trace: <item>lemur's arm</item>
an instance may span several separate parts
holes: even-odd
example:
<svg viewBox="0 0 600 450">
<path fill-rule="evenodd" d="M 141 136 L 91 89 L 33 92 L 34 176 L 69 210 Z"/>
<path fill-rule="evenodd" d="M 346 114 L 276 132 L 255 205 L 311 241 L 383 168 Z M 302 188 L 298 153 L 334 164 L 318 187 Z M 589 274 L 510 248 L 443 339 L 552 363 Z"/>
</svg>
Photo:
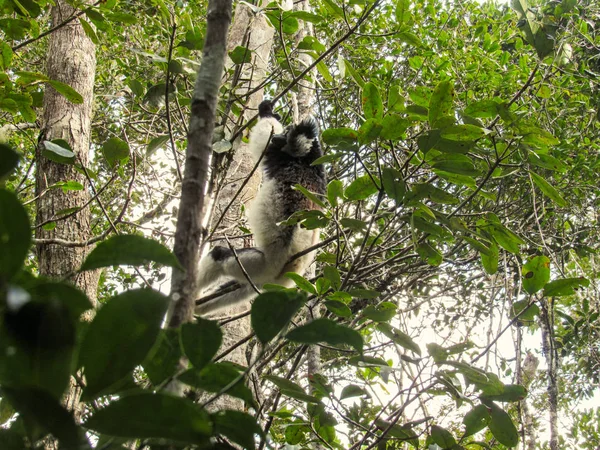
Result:
<svg viewBox="0 0 600 450">
<path fill-rule="evenodd" d="M 259 107 L 259 120 L 250 133 L 249 145 L 249 149 L 255 162 L 258 161 L 267 146 L 270 138 L 273 139 L 274 136 L 279 135 L 283 132 L 283 128 L 279 120 L 279 115 L 273 112 L 272 105 L 269 101 L 263 101 Z"/>
</svg>

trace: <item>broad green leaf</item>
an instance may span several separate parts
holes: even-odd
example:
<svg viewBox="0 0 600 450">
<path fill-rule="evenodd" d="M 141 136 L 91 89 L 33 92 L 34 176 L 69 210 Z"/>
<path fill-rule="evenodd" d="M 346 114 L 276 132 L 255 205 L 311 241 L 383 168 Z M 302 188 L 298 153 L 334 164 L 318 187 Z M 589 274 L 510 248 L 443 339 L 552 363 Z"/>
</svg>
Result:
<svg viewBox="0 0 600 450">
<path fill-rule="evenodd" d="M 461 125 L 456 125 L 450 126 L 441 130 L 441 137 L 453 141 L 474 141 L 483 137 L 491 133 L 489 130 L 474 125 L 466 124 Z"/>
<path fill-rule="evenodd" d="M 255 449 L 255 436 L 262 436 L 265 434 L 254 417 L 244 412 L 232 410 L 223 410 L 211 415 L 212 420 L 214 425 L 215 433 L 224 436 L 229 440 L 245 449 Z"/>
<path fill-rule="evenodd" d="M 530 304 L 529 300 L 522 300 L 515 302 L 512 306 L 510 317 L 512 319 L 518 315 L 519 319 L 519 323 L 521 323 L 534 320 L 536 316 L 538 316 L 540 312 L 540 308 L 534 303 Z"/>
<path fill-rule="evenodd" d="M 525 242 L 515 234 L 509 230 L 501 224 L 497 222 L 488 222 L 489 226 L 485 228 L 493 237 L 498 244 L 503 248 L 508 251 L 514 254 L 518 254 L 520 250 L 519 246 L 524 244 Z"/>
<path fill-rule="evenodd" d="M 429 123 L 432 128 L 436 128 L 438 120 L 451 114 L 454 96 L 454 87 L 452 82 L 448 80 L 444 81 L 441 81 L 436 87 L 431 96 L 428 107 L 429 111 Z"/>
<path fill-rule="evenodd" d="M 386 336 L 391 339 L 397 344 L 404 348 L 413 352 L 420 356 L 421 352 L 420 348 L 413 340 L 409 335 L 390 325 L 386 323 L 381 323 L 377 325 L 377 329 L 381 332 Z"/>
<path fill-rule="evenodd" d="M 316 294 L 316 290 L 313 284 L 300 275 L 294 272 L 288 272 L 284 275 L 293 281 L 299 289 L 300 289 L 311 294 Z"/>
<path fill-rule="evenodd" d="M 345 191 L 345 195 L 348 200 L 364 200 L 374 194 L 378 192 L 378 188 L 369 174 L 366 174 L 357 178 L 347 187 Z"/>
<path fill-rule="evenodd" d="M 102 242 L 96 246 L 88 256 L 82 265 L 81 270 L 91 270 L 99 268 L 121 265 L 132 265 L 136 266 L 145 264 L 151 261 L 164 265 L 181 269 L 181 266 L 174 255 L 163 245 L 151 239 L 136 235 L 116 235 Z"/>
<path fill-rule="evenodd" d="M 324 18 L 322 16 L 306 11 L 294 11 L 288 14 L 289 17 L 294 17 L 301 20 L 313 23 L 317 23 L 321 22 Z"/>
<path fill-rule="evenodd" d="M 367 306 L 362 312 L 363 316 L 367 318 L 376 322 L 387 322 L 391 320 L 396 314 L 397 307 L 394 303 L 388 302 L 383 302 L 376 306 L 372 305 Z"/>
<path fill-rule="evenodd" d="M 410 0 L 397 0 L 396 3 L 395 15 L 396 19 L 396 26 L 399 27 L 406 22 L 409 22 L 411 17 L 410 8 Z"/>
<path fill-rule="evenodd" d="M 4 18 L 0 20 L 0 28 L 5 34 L 8 38 L 15 40 L 20 40 L 24 39 L 28 31 L 31 27 L 30 22 L 26 20 L 10 18 Z"/>
<path fill-rule="evenodd" d="M 323 303 L 327 309 L 334 314 L 340 317 L 349 317 L 352 315 L 352 311 L 350 309 L 346 304 L 341 301 L 337 300 L 327 300 Z"/>
<path fill-rule="evenodd" d="M 43 141 L 44 149 L 42 153 L 45 157 L 55 162 L 66 164 L 73 164 L 75 161 L 75 155 L 72 151 L 69 146 L 65 141 L 61 140 L 57 140 L 53 141 Z"/>
<path fill-rule="evenodd" d="M 157 137 L 152 139 L 147 146 L 146 151 L 146 155 L 151 155 L 166 144 L 169 140 L 170 139 L 169 135 L 161 135 Z"/>
<path fill-rule="evenodd" d="M 379 297 L 382 294 L 379 292 L 374 290 L 358 288 L 353 288 L 348 291 L 349 294 L 353 297 L 358 298 L 371 299 Z"/>
<path fill-rule="evenodd" d="M 487 426 L 491 419 L 490 413 L 488 409 L 485 405 L 481 404 L 475 407 L 466 414 L 463 419 L 463 423 L 465 426 L 465 430 L 464 437 L 467 437 L 473 435 Z"/>
<path fill-rule="evenodd" d="M 181 330 L 181 341 L 185 354 L 197 370 L 202 369 L 215 356 L 221 345 L 222 341 L 222 331 L 216 322 L 201 318 L 197 318 L 195 323 L 187 323 L 182 325 Z"/>
<path fill-rule="evenodd" d="M 544 154 L 538 154 L 533 152 L 529 152 L 528 157 L 528 161 L 532 164 L 536 166 L 551 170 L 556 171 L 563 173 L 567 171 L 567 166 L 562 162 L 558 159 L 550 155 Z"/>
<path fill-rule="evenodd" d="M 385 167 L 382 171 L 382 181 L 383 187 L 388 197 L 394 200 L 397 204 L 401 204 L 402 201 L 406 192 L 406 184 L 404 180 L 403 174 L 398 170 L 389 167 Z"/>
<path fill-rule="evenodd" d="M 357 331 L 342 325 L 340 325 L 329 319 L 321 318 L 299 327 L 289 332 L 286 337 L 292 341 L 307 344 L 316 344 L 322 342 L 335 346 L 342 344 L 349 345 L 359 352 L 362 352 L 363 342 L 361 335 Z"/>
<path fill-rule="evenodd" d="M 306 296 L 300 293 L 285 291 L 267 292 L 261 294 L 254 300 L 251 310 L 251 319 L 252 327 L 261 343 L 266 343 L 272 340 L 279 332 L 283 330 L 306 300 Z"/>
<path fill-rule="evenodd" d="M 337 148 L 346 149 L 349 147 L 355 146 L 358 141 L 359 137 L 358 132 L 350 128 L 331 128 L 323 131 L 322 136 L 323 142 L 329 145 Z"/>
<path fill-rule="evenodd" d="M 23 85 L 25 85 L 43 81 L 44 82 L 49 81 L 49 79 L 46 75 L 35 72 L 19 71 L 15 73 L 18 76 L 17 83 Z"/>
<path fill-rule="evenodd" d="M 229 56 L 234 64 L 250 63 L 252 58 L 252 51 L 246 47 L 238 46 L 235 49 L 229 52 Z"/>
<path fill-rule="evenodd" d="M 417 183 L 412 186 L 412 192 L 419 198 L 428 198 L 432 201 L 436 203 L 445 204 L 455 204 L 459 202 L 459 199 L 453 195 L 428 183 Z"/>
<path fill-rule="evenodd" d="M 378 89 L 375 84 L 369 82 L 364 85 L 361 98 L 363 110 L 366 119 L 370 119 L 372 118 L 379 119 L 383 119 L 383 105 L 381 97 Z"/>
<path fill-rule="evenodd" d="M 4 71 L 9 69 L 14 55 L 12 49 L 5 41 L 0 44 L 0 69 Z"/>
<path fill-rule="evenodd" d="M 362 230 L 366 229 L 368 225 L 365 221 L 357 219 L 345 218 L 340 219 L 340 224 L 345 228 L 347 228 L 353 231 L 355 231 L 359 232 Z"/>
<path fill-rule="evenodd" d="M 543 178 L 533 172 L 530 172 L 534 183 L 538 186 L 543 193 L 545 195 L 549 198 L 559 206 L 564 207 L 568 204 L 560 194 L 556 188 L 555 188 Z"/>
<path fill-rule="evenodd" d="M 431 425 L 431 436 L 433 441 L 443 449 L 447 449 L 451 448 L 456 445 L 456 441 L 452 435 L 449 431 L 437 425 Z"/>
<path fill-rule="evenodd" d="M 145 372 L 152 383 L 155 387 L 160 385 L 178 371 L 179 363 L 182 355 L 182 351 L 180 347 L 180 330 L 173 328 L 167 328 L 160 331 L 159 336 L 156 343 L 142 364 Z"/>
<path fill-rule="evenodd" d="M 590 286 L 590 282 L 588 279 L 581 277 L 577 278 L 568 278 L 555 280 L 548 283 L 544 286 L 544 291 L 543 293 L 545 297 L 560 296 L 565 296 L 574 295 L 577 289 Z"/>
<path fill-rule="evenodd" d="M 423 46 L 421 40 L 416 34 L 409 31 L 404 31 L 406 32 L 401 32 L 396 35 L 396 40 L 397 38 L 399 41 L 417 47 Z"/>
<path fill-rule="evenodd" d="M 421 258 L 425 261 L 430 265 L 436 267 L 442 263 L 443 259 L 442 255 L 436 247 L 431 244 L 427 242 L 423 242 L 417 246 L 417 252 Z"/>
<path fill-rule="evenodd" d="M 129 290 L 114 297 L 102 306 L 89 326 L 82 342 L 80 354 L 80 366 L 84 367 L 87 384 L 83 396 L 87 399 L 92 399 L 128 374 L 143 361 L 157 339 L 170 299 L 155 291 L 148 289 Z"/>
<path fill-rule="evenodd" d="M 481 260 L 485 271 L 490 275 L 492 275 L 496 273 L 498 269 L 499 253 L 498 246 L 494 243 L 492 243 L 489 248 L 489 252 L 485 253 L 480 251 Z"/>
<path fill-rule="evenodd" d="M 523 137 L 523 142 L 535 147 L 544 147 L 557 145 L 561 142 L 549 132 L 543 129 L 533 126 L 528 125 L 519 127 L 519 131 Z"/>
<path fill-rule="evenodd" d="M 382 139 L 395 140 L 402 138 L 404 135 L 406 130 L 410 124 L 408 120 L 396 114 L 387 114 L 383 119 L 381 123 L 382 128 L 381 129 L 380 136 Z"/>
<path fill-rule="evenodd" d="M 96 412 L 84 423 L 84 427 L 100 433 L 127 438 L 162 438 L 194 444 L 208 444 L 208 440 L 213 431 L 211 421 L 205 410 L 187 398 L 181 398 L 161 393 L 143 393 L 122 397 Z"/>
<path fill-rule="evenodd" d="M 227 388 L 225 392 L 227 395 L 241 399 L 249 406 L 255 406 L 254 398 L 250 389 L 246 386 L 242 374 L 232 363 L 226 362 L 221 363 L 210 363 L 200 370 L 195 369 L 191 369 L 178 376 L 179 381 L 207 392 L 216 393 L 222 392 Z"/>
<path fill-rule="evenodd" d="M 504 385 L 504 389 L 502 393 L 494 395 L 485 395 L 481 397 L 492 401 L 509 402 L 515 402 L 520 401 L 526 398 L 527 394 L 527 389 L 521 385 L 513 384 L 507 384 L 509 385 Z"/>
<path fill-rule="evenodd" d="M 364 80 L 361 76 L 354 68 L 347 59 L 344 59 L 344 63 L 346 70 L 350 75 L 356 84 L 361 88 L 363 88 L 365 84 Z"/>
<path fill-rule="evenodd" d="M 493 403 L 489 404 L 491 418 L 488 425 L 489 429 L 495 438 L 502 444 L 508 447 L 515 447 L 518 443 L 518 433 L 516 428 L 509 415 L 503 410 Z"/>
<path fill-rule="evenodd" d="M 79 16 L 79 21 L 85 33 L 95 45 L 99 45 L 99 40 L 97 35 L 94 29 L 84 18 L 80 17 Z"/>
<path fill-rule="evenodd" d="M 327 198 L 331 206 L 334 207 L 338 205 L 338 199 L 344 199 L 343 194 L 344 190 L 343 183 L 339 180 L 332 180 L 327 187 Z"/>
<path fill-rule="evenodd" d="M 550 259 L 545 256 L 536 256 L 531 259 L 524 265 L 522 270 L 523 282 L 523 288 L 530 294 L 534 294 L 543 288 L 550 279 Z"/>
<path fill-rule="evenodd" d="M 28 215 L 18 199 L 12 192 L 0 189 L 0 225 L 0 277 L 5 280 L 11 279 L 21 268 L 28 253 L 31 242 L 31 229 Z"/>
<path fill-rule="evenodd" d="M 358 131 L 359 135 L 359 142 L 362 144 L 367 144 L 377 139 L 379 136 L 382 129 L 381 121 L 376 118 L 372 118 L 365 121 L 361 126 Z"/>
<path fill-rule="evenodd" d="M 480 101 L 476 101 L 471 103 L 465 108 L 464 113 L 468 116 L 479 118 L 495 118 L 498 114 L 498 103 L 493 100 L 482 100 Z"/>
<path fill-rule="evenodd" d="M 368 392 L 364 389 L 356 385 L 351 384 L 353 385 L 348 385 L 344 387 L 342 391 L 340 396 L 340 400 L 347 398 L 355 397 L 360 396 L 369 396 Z"/>
<path fill-rule="evenodd" d="M 130 156 L 130 149 L 128 144 L 124 141 L 118 138 L 109 138 L 103 145 L 101 150 L 109 165 L 113 167 L 120 161 Z"/>
<path fill-rule="evenodd" d="M 472 161 L 468 156 L 461 154 L 454 154 L 450 153 L 448 154 L 443 154 L 436 158 L 434 158 L 431 164 L 434 169 L 456 174 L 476 177 L 482 173 L 477 169 L 476 169 Z"/>
<path fill-rule="evenodd" d="M 306 394 L 303 388 L 288 379 L 273 375 L 263 377 L 267 380 L 271 382 L 277 386 L 280 390 L 281 394 L 286 396 L 292 398 L 305 402 L 319 404 L 320 400 L 313 396 Z"/>
<path fill-rule="evenodd" d="M 323 267 L 324 277 L 328 279 L 331 283 L 331 286 L 336 290 L 341 287 L 341 277 L 339 271 L 335 266 L 327 265 Z"/>
<path fill-rule="evenodd" d="M 48 82 L 56 91 L 69 100 L 72 104 L 83 104 L 83 97 L 77 91 L 67 84 L 54 80 L 49 80 Z"/>
<path fill-rule="evenodd" d="M 326 204 L 318 197 L 314 194 L 299 184 L 295 184 L 292 188 L 300 192 L 307 198 L 317 205 L 318 205 L 322 208 L 326 209 Z"/>
</svg>

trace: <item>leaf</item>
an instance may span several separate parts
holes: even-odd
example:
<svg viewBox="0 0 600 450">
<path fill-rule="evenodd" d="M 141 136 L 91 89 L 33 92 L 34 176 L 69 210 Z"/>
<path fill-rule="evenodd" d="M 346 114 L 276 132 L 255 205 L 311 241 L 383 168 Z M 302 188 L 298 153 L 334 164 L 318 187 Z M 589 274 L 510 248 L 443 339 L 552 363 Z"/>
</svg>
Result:
<svg viewBox="0 0 600 450">
<path fill-rule="evenodd" d="M 306 300 L 306 296 L 300 293 L 285 291 L 277 292 L 266 292 L 259 295 L 254 301 L 251 308 L 251 323 L 256 335 L 260 342 L 265 343 L 269 342 L 281 332 L 294 316 Z"/>
<path fill-rule="evenodd" d="M 206 365 L 202 370 L 190 369 L 177 377 L 181 382 L 202 390 L 213 393 L 218 393 L 224 391 L 227 395 L 241 399 L 248 405 L 254 407 L 256 407 L 252 393 L 244 382 L 243 373 L 238 370 L 234 365 L 228 362 L 221 363 L 213 363 Z"/>
<path fill-rule="evenodd" d="M 504 385 L 504 390 L 502 393 L 494 395 L 485 395 L 481 396 L 487 400 L 505 402 L 515 402 L 520 401 L 526 398 L 527 394 L 527 389 L 521 385 L 513 384 Z"/>
<path fill-rule="evenodd" d="M 85 443 L 87 441 L 76 425 L 72 416 L 59 402 L 59 401 L 44 390 L 34 388 L 16 389 L 3 386 L 2 391 L 3 398 L 9 401 L 18 413 L 27 420 L 34 422 L 37 426 L 50 433 L 59 440 L 62 448 L 86 448 Z"/>
<path fill-rule="evenodd" d="M 499 254 L 499 250 L 496 244 L 492 243 L 490 246 L 490 251 L 487 253 L 482 252 L 480 253 L 482 264 L 487 274 L 492 275 L 496 273 L 498 269 Z"/>
<path fill-rule="evenodd" d="M 533 321 L 540 313 L 540 308 L 535 304 L 530 304 L 529 300 L 522 300 L 515 302 L 512 306 L 510 317 L 511 319 L 517 316 L 519 317 L 519 324 L 527 321 Z"/>
<path fill-rule="evenodd" d="M 468 116 L 476 118 L 492 118 L 498 116 L 498 103 L 493 100 L 482 100 L 480 101 L 476 101 L 471 103 L 465 108 L 464 113 Z"/>
<path fill-rule="evenodd" d="M 549 132 L 543 129 L 533 126 L 528 125 L 519 127 L 519 131 L 523 136 L 523 142 L 532 146 L 544 148 L 550 146 L 558 145 L 561 142 Z"/>
<path fill-rule="evenodd" d="M 364 200 L 376 193 L 377 193 L 379 188 L 375 185 L 370 175 L 366 174 L 357 178 L 347 187 L 345 191 L 345 195 L 348 200 Z"/>
<path fill-rule="evenodd" d="M 409 21 L 411 17 L 410 8 L 410 0 L 397 0 L 396 3 L 395 13 L 396 21 L 396 25 L 398 28 L 404 24 L 404 23 Z"/>
<path fill-rule="evenodd" d="M 80 17 L 79 16 L 79 21 L 85 33 L 95 45 L 99 45 L 99 40 L 96 33 L 94 29 L 84 18 Z"/>
<path fill-rule="evenodd" d="M 436 128 L 438 120 L 451 114 L 454 96 L 454 87 L 452 82 L 448 80 L 439 83 L 434 90 L 431 96 L 428 107 L 429 111 L 429 123 L 432 128 Z"/>
<path fill-rule="evenodd" d="M 369 82 L 364 85 L 363 87 L 361 100 L 364 114 L 366 119 L 370 119 L 372 118 L 379 119 L 383 119 L 383 105 L 381 97 L 378 89 L 374 84 Z"/>
<path fill-rule="evenodd" d="M 420 38 L 414 33 L 407 31 L 403 32 L 401 32 L 396 35 L 396 38 L 400 41 L 413 46 L 418 47 L 422 46 L 422 43 Z"/>
<path fill-rule="evenodd" d="M 160 148 L 161 148 L 168 142 L 170 138 L 169 135 L 161 135 L 157 137 L 152 139 L 147 146 L 146 153 L 148 156 L 153 154 L 155 152 Z"/>
<path fill-rule="evenodd" d="M 567 206 L 567 203 L 557 190 L 553 186 L 540 176 L 534 173 L 535 172 L 530 172 L 534 183 L 538 186 L 543 193 L 545 195 L 549 198 L 559 206 L 563 207 Z"/>
<path fill-rule="evenodd" d="M 362 144 L 367 144 L 377 139 L 382 129 L 382 126 L 380 120 L 375 118 L 372 118 L 365 121 L 358 130 L 359 134 L 359 142 Z"/>
<path fill-rule="evenodd" d="M 0 188 L 0 211 L 4 211 L 0 216 L 0 274 L 2 279 L 9 280 L 20 270 L 28 253 L 31 243 L 31 229 L 28 215 L 18 199 L 12 192 Z"/>
<path fill-rule="evenodd" d="M 299 27 L 299 23 L 297 19 L 296 18 L 289 15 L 286 15 L 288 16 L 284 18 L 282 22 L 282 29 L 283 33 L 288 34 L 294 34 L 298 31 Z"/>
<path fill-rule="evenodd" d="M 69 146 L 65 141 L 61 140 L 56 140 L 52 141 L 42 141 L 45 149 L 42 153 L 45 157 L 55 162 L 66 164 L 73 164 L 75 160 L 75 155 L 72 151 Z"/>
<path fill-rule="evenodd" d="M 229 56 L 234 64 L 250 63 L 252 58 L 252 51 L 246 47 L 236 46 L 236 48 L 229 52 Z"/>
<path fill-rule="evenodd" d="M 109 166 L 113 167 L 120 161 L 130 156 L 130 149 L 128 144 L 122 140 L 118 138 L 109 138 L 103 145 L 101 150 L 109 165 Z"/>
<path fill-rule="evenodd" d="M 330 281 L 332 287 L 336 290 L 341 287 L 341 277 L 339 271 L 335 266 L 327 265 L 323 267 L 324 277 Z"/>
<path fill-rule="evenodd" d="M 195 323 L 187 323 L 182 325 L 181 330 L 181 341 L 185 354 L 197 370 L 201 369 L 212 360 L 221 346 L 222 340 L 222 333 L 221 329 L 216 322 L 201 318 L 197 318 Z"/>
<path fill-rule="evenodd" d="M 437 425 L 431 425 L 431 437 L 434 442 L 438 445 L 444 449 L 448 449 L 456 445 L 456 441 L 450 432 L 443 428 Z"/>
<path fill-rule="evenodd" d="M 255 435 L 264 436 L 264 433 L 254 417 L 244 412 L 231 410 L 224 410 L 211 415 L 215 429 L 215 433 L 225 436 L 228 439 L 246 449 L 255 449 Z"/>
<path fill-rule="evenodd" d="M 431 244 L 427 242 L 423 242 L 417 246 L 417 252 L 421 258 L 425 261 L 430 265 L 436 267 L 442 263 L 443 259 L 442 255 L 436 247 Z"/>
<path fill-rule="evenodd" d="M 486 427 L 491 419 L 490 413 L 488 409 L 485 405 L 480 404 L 475 407 L 466 414 L 463 419 L 463 423 L 465 426 L 465 430 L 464 437 L 470 436 L 476 433 Z"/>
<path fill-rule="evenodd" d="M 110 299 L 98 312 L 88 328 L 81 345 L 79 365 L 84 367 L 87 384 L 83 394 L 86 399 L 93 399 L 109 387 L 129 374 L 137 365 L 141 364 L 157 339 L 170 299 L 154 290 L 146 289 L 137 289 L 125 292 Z"/>
<path fill-rule="evenodd" d="M 431 162 L 433 169 L 444 171 L 450 173 L 469 176 L 478 176 L 482 173 L 477 169 L 476 169 L 470 157 L 462 154 L 454 154 L 450 153 L 448 154 L 443 154 L 436 158 Z"/>
<path fill-rule="evenodd" d="M 127 438 L 162 438 L 194 444 L 208 443 L 208 437 L 213 433 L 211 421 L 206 411 L 188 399 L 176 397 L 161 393 L 143 393 L 123 397 L 96 412 L 84 423 L 85 427 L 100 433 Z"/>
<path fill-rule="evenodd" d="M 301 401 L 310 403 L 319 404 L 320 400 L 313 396 L 307 395 L 303 388 L 288 379 L 273 375 L 263 377 L 267 380 L 271 382 L 277 386 L 280 390 L 281 394 L 291 398 L 294 398 Z"/>
<path fill-rule="evenodd" d="M 10 67 L 14 54 L 11 47 L 5 42 L 1 42 L 0 45 L 0 52 L 1 56 L 0 61 L 0 69 L 3 71 L 7 71 Z"/>
<path fill-rule="evenodd" d="M 294 272 L 288 272 L 284 275 L 295 283 L 298 288 L 310 294 L 317 294 L 316 290 L 313 284 L 300 275 Z"/>
<path fill-rule="evenodd" d="M 389 198 L 393 199 L 397 205 L 401 203 L 406 193 L 406 184 L 403 177 L 402 173 L 398 170 L 388 167 L 384 167 L 382 171 L 382 182 L 384 190 Z"/>
<path fill-rule="evenodd" d="M 160 385 L 178 371 L 179 364 L 182 354 L 180 346 L 180 330 L 173 328 L 167 328 L 160 331 L 159 336 L 155 345 L 142 364 L 145 372 L 152 383 L 155 387 Z"/>
<path fill-rule="evenodd" d="M 588 279 L 581 277 L 577 278 L 567 278 L 555 280 L 548 283 L 544 286 L 544 291 L 543 293 L 545 297 L 560 296 L 565 296 L 574 295 L 577 289 L 584 287 L 588 287 L 590 285 L 590 281 Z"/>
<path fill-rule="evenodd" d="M 106 267 L 121 265 L 132 265 L 136 266 L 145 264 L 150 261 L 171 267 L 182 269 L 175 256 L 163 245 L 151 239 L 136 235 L 116 235 L 98 244 L 87 257 L 80 270 L 83 271 Z"/>
<path fill-rule="evenodd" d="M 297 18 L 301 20 L 313 23 L 318 23 L 325 19 L 321 16 L 307 11 L 292 11 L 288 16 Z"/>
<path fill-rule="evenodd" d="M 536 256 L 528 261 L 523 267 L 522 273 L 523 279 L 523 288 L 530 294 L 534 294 L 543 288 L 550 278 L 550 261 L 548 257 L 544 256 Z"/>
<path fill-rule="evenodd" d="M 491 133 L 492 132 L 488 130 L 474 125 L 466 124 L 461 125 L 453 125 L 445 128 L 441 130 L 441 137 L 453 141 L 474 141 L 483 137 Z"/>
<path fill-rule="evenodd" d="M 382 332 L 385 336 L 391 339 L 397 344 L 408 350 L 413 352 L 420 356 L 421 356 L 421 351 L 419 346 L 413 340 L 409 335 L 390 325 L 386 323 L 379 323 L 376 327 L 378 331 Z"/>
<path fill-rule="evenodd" d="M 406 130 L 410 124 L 408 120 L 396 114 L 387 114 L 383 119 L 381 123 L 381 127 L 380 138 L 388 140 L 396 140 L 402 138 L 404 135 Z"/>
<path fill-rule="evenodd" d="M 339 325 L 332 320 L 321 318 L 299 327 L 289 332 L 286 337 L 289 340 L 306 344 L 316 344 L 320 342 L 324 342 L 333 346 L 341 344 L 349 345 L 359 352 L 362 352 L 363 342 L 361 335 L 356 331 L 343 325 Z"/>
<path fill-rule="evenodd" d="M 295 184 L 292 188 L 302 193 L 303 195 L 314 203 L 325 209 L 326 207 L 325 203 L 318 197 L 316 195 L 309 191 L 301 185 L 299 184 Z"/>
<path fill-rule="evenodd" d="M 8 18 L 0 19 L 0 29 L 10 38 L 14 40 L 20 40 L 24 39 L 28 31 L 31 27 L 30 22 L 25 20 L 19 19 Z"/>
<path fill-rule="evenodd" d="M 495 438 L 502 444 L 508 447 L 515 447 L 518 443 L 518 433 L 516 428 L 509 415 L 503 410 L 493 403 L 489 404 L 491 419 L 488 425 L 489 429 Z"/>
<path fill-rule="evenodd" d="M 323 303 L 327 309 L 334 314 L 340 317 L 349 317 L 352 315 L 352 311 L 350 309 L 346 304 L 341 301 L 337 300 L 327 300 Z"/>
<path fill-rule="evenodd" d="M 346 398 L 349 398 L 359 396 L 365 396 L 365 397 L 369 395 L 367 391 L 364 389 L 356 385 L 348 385 L 343 388 L 343 389 L 340 395 L 340 400 L 342 400 Z"/>
<path fill-rule="evenodd" d="M 332 180 L 327 187 L 327 198 L 331 206 L 334 207 L 338 205 L 338 198 L 343 200 L 343 194 L 344 190 L 343 183 L 339 180 Z"/>
<path fill-rule="evenodd" d="M 48 82 L 56 91 L 69 100 L 72 104 L 83 104 L 83 97 L 74 89 L 70 86 L 64 83 L 54 80 L 49 80 Z"/>
<path fill-rule="evenodd" d="M 397 307 L 394 303 L 388 302 L 383 302 L 376 306 L 372 305 L 367 306 L 362 312 L 363 316 L 367 318 L 376 322 L 387 322 L 391 320 L 396 314 Z"/>
<path fill-rule="evenodd" d="M 371 299 L 379 297 L 381 295 L 380 292 L 373 290 L 357 288 L 353 288 L 355 289 L 351 289 L 348 293 L 353 297 L 358 298 Z"/>
<path fill-rule="evenodd" d="M 323 142 L 334 147 L 341 148 L 354 146 L 358 142 L 359 136 L 358 132 L 350 128 L 331 128 L 323 131 L 322 136 Z"/>
</svg>

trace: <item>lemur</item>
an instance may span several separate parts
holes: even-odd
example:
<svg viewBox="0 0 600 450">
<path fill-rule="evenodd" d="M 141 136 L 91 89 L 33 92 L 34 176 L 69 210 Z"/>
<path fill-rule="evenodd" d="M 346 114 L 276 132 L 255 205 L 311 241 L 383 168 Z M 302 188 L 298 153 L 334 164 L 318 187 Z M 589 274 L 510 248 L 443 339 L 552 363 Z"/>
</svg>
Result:
<svg viewBox="0 0 600 450">
<path fill-rule="evenodd" d="M 258 287 L 266 283 L 274 283 L 290 287 L 293 283 L 284 275 L 287 271 L 303 274 L 314 258 L 314 252 L 302 256 L 288 263 L 291 256 L 317 243 L 319 238 L 319 230 L 308 230 L 298 225 L 280 225 L 297 211 L 318 209 L 318 206 L 292 187 L 297 183 L 317 194 L 324 194 L 326 190 L 326 174 L 322 164 L 312 165 L 315 160 L 323 155 L 318 136 L 318 125 L 314 118 L 308 118 L 284 130 L 270 101 L 263 101 L 259 107 L 259 120 L 250 133 L 249 150 L 256 162 L 263 156 L 260 165 L 263 175 L 262 184 L 248 211 L 248 219 L 256 247 L 236 249 L 237 256 L 252 282 Z M 201 315 L 212 314 L 223 308 L 249 300 L 256 294 L 243 272 L 231 249 L 223 246 L 216 246 L 200 261 L 199 270 L 200 275 L 199 284 L 201 290 L 205 290 L 217 282 L 227 278 L 227 285 L 238 283 L 241 287 L 197 307 L 195 312 Z"/>
</svg>

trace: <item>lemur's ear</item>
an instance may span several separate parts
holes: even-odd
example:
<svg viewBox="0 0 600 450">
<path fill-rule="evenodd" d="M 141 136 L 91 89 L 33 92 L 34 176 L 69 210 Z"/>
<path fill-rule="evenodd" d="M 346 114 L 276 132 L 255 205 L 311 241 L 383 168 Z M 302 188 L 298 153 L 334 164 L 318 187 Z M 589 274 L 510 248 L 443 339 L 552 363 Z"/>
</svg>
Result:
<svg viewBox="0 0 600 450">
<path fill-rule="evenodd" d="M 259 106 L 258 111 L 259 109 L 259 117 L 262 118 L 272 117 L 279 121 L 281 118 L 279 114 L 273 112 L 273 103 L 269 100 L 263 100 Z"/>
<path fill-rule="evenodd" d="M 317 122 L 315 118 L 311 116 L 303 120 L 295 127 L 294 131 L 296 135 L 302 135 L 309 139 L 314 139 L 318 137 L 319 131 L 319 127 Z"/>
</svg>

